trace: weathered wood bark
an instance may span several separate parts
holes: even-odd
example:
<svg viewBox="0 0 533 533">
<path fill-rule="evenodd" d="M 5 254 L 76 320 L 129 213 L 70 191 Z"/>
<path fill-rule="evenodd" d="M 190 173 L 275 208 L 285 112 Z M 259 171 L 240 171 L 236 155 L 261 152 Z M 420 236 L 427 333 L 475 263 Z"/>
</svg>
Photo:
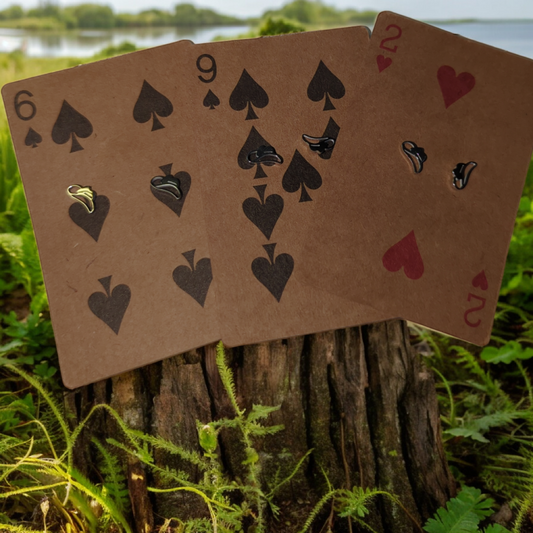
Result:
<svg viewBox="0 0 533 533">
<path fill-rule="evenodd" d="M 282 508 L 282 520 L 277 523 L 273 521 L 269 531 L 298 531 L 313 505 L 328 489 L 323 473 L 336 488 L 377 487 L 397 495 L 408 513 L 387 499 L 376 500 L 369 523 L 378 532 L 410 533 L 421 529 L 414 522 L 421 524 L 456 491 L 447 465 L 441 441 L 439 417 L 433 378 L 410 347 L 407 326 L 400 320 L 232 349 L 227 352 L 235 378 L 239 404 L 249 410 L 253 404 L 281 405 L 280 410 L 270 414 L 269 424 L 284 424 L 285 430 L 258 443 L 262 472 L 262 483 L 271 485 L 278 469 L 285 477 L 310 448 L 314 449 L 310 459 L 291 481 L 282 487 L 277 500 Z M 196 420 L 204 423 L 234 414 L 216 369 L 214 345 L 203 348 L 80 390 L 69 401 L 81 418 L 93 403 L 109 402 L 131 426 L 163 437 L 189 449 L 200 451 Z M 146 493 L 146 483 L 155 485 L 159 480 L 148 478 L 139 461 L 129 458 L 128 465 L 134 521 L 138 532 L 152 530 L 155 516 L 207 516 L 204 504 L 197 496 L 185 493 L 155 495 Z M 243 476 L 242 447 L 234 436 L 221 432 L 219 452 L 225 467 L 232 476 Z M 199 471 L 174 456 L 161 452 L 155 457 L 158 464 L 186 471 L 193 480 L 199 478 Z M 105 435 L 118 429 L 103 416 L 98 429 Z M 335 518 L 333 531 L 348 531 L 347 520 Z M 81 441 L 77 460 L 89 465 L 85 444 Z M 329 506 L 314 524 L 320 529 L 330 512 Z"/>
</svg>

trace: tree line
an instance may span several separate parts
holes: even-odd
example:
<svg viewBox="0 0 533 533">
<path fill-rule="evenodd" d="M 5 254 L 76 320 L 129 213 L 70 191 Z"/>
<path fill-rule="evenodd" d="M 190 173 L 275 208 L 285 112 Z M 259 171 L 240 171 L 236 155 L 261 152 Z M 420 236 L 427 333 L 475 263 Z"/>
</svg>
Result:
<svg viewBox="0 0 533 533">
<path fill-rule="evenodd" d="M 221 14 L 211 9 L 197 7 L 188 3 L 176 4 L 172 10 L 152 9 L 144 10 L 138 13 L 116 13 L 110 6 L 94 3 L 85 3 L 73 6 L 61 7 L 56 0 L 42 0 L 36 8 L 25 9 L 16 3 L 0 11 L 0 26 L 5 26 L 29 29 L 103 29 L 131 27 L 235 25 L 257 23 L 259 19 L 247 19 Z M 336 25 L 373 22 L 376 12 L 368 11 L 361 12 L 353 9 L 339 10 L 318 0 L 295 0 L 276 10 L 267 10 L 261 18 L 275 18 L 280 17 L 307 25 Z"/>
<path fill-rule="evenodd" d="M 32 19 L 38 19 L 37 22 L 46 22 L 57 23 L 65 29 L 105 29 L 125 27 L 182 26 L 224 25 L 243 24 L 247 22 L 239 18 L 220 14 L 211 9 L 197 8 L 191 4 L 178 4 L 170 11 L 155 9 L 144 10 L 137 14 L 123 13 L 116 13 L 110 6 L 93 3 L 87 3 L 71 6 L 61 7 L 53 1 L 43 2 L 37 7 L 25 10 L 19 5 L 14 4 L 0 12 L 0 26 L 7 21 L 9 26 L 31 26 Z M 45 24 L 36 24 L 40 27 Z"/>
</svg>

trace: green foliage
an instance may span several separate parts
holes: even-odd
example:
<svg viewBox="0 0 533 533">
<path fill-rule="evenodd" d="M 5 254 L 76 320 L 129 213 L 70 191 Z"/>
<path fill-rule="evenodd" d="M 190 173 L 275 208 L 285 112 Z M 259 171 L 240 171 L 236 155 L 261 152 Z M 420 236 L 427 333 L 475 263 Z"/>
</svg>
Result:
<svg viewBox="0 0 533 533">
<path fill-rule="evenodd" d="M 74 18 L 76 22 L 76 27 L 84 29 L 94 28 L 95 29 L 107 29 L 115 27 L 115 16 L 111 7 L 98 4 L 87 3 L 74 6 L 66 9 L 66 12 Z"/>
<path fill-rule="evenodd" d="M 0 127 L 0 273 L 0 298 L 6 298 L 18 287 L 22 287 L 31 300 L 28 310 L 24 310 L 25 318 L 20 321 L 14 311 L 0 315 L 0 365 L 10 362 L 16 362 L 31 366 L 35 374 L 47 380 L 57 374 L 57 357 L 51 324 L 48 315 L 48 304 L 36 245 L 14 152 L 7 127 Z"/>
<path fill-rule="evenodd" d="M 509 364 L 521 360 L 531 359 L 533 356 L 533 348 L 529 347 L 523 347 L 518 341 L 509 341 L 498 348 L 493 346 L 488 346 L 484 348 L 480 355 L 481 359 L 489 363 L 495 364 L 500 363 Z"/>
<path fill-rule="evenodd" d="M 101 471 L 104 477 L 104 483 L 95 485 L 73 466 L 73 449 L 86 420 L 74 431 L 69 428 L 65 413 L 58 400 L 42 386 L 40 381 L 15 366 L 7 365 L 9 371 L 27 381 L 38 394 L 46 412 L 37 419 L 33 403 L 24 398 L 10 403 L 7 409 L 22 414 L 38 439 L 19 436 L 18 425 L 3 428 L 8 438 L 9 446 L 0 446 L 0 499 L 14 504 L 12 513 L 13 517 L 19 516 L 18 524 L 23 524 L 25 515 L 30 516 L 35 508 L 47 501 L 47 513 L 50 506 L 55 508 L 71 526 L 69 531 L 107 531 L 107 524 L 114 524 L 115 530 L 127 533 L 132 533 L 123 512 L 125 503 L 125 483 L 111 454 L 107 452 L 102 455 L 106 464 Z M 46 512 L 42 518 L 46 530 Z M 0 517 L 3 528 L 6 517 Z M 18 451 L 17 456 L 13 457 L 13 449 Z"/>
<path fill-rule="evenodd" d="M 533 313 L 533 163 L 529 168 L 523 195 L 521 200 L 513 234 L 510 244 L 502 286 L 501 295 L 505 298 L 505 302 L 528 313 Z"/>
<path fill-rule="evenodd" d="M 447 502 L 446 507 L 438 510 L 434 518 L 430 518 L 423 529 L 428 533 L 477 533 L 480 531 L 478 527 L 481 520 L 489 516 L 493 513 L 492 508 L 494 504 L 494 500 L 483 495 L 479 489 L 468 487 L 464 487 L 458 495 Z M 506 529 L 498 525 L 494 525 L 483 531 L 486 533 L 510 533 Z"/>
<path fill-rule="evenodd" d="M 300 0 L 295 0 L 276 10 L 267 10 L 262 17 L 281 17 L 308 25 L 322 25 L 326 26 L 337 25 L 346 25 L 358 23 L 372 23 L 377 15 L 377 12 L 371 11 L 358 11 L 354 9 L 349 9 L 341 11 L 320 1 Z"/>
<path fill-rule="evenodd" d="M 236 17 L 220 14 L 211 9 L 198 8 L 188 3 L 176 5 L 173 11 L 168 11 L 160 9 L 152 9 L 144 10 L 137 14 L 123 13 L 116 14 L 110 6 L 94 3 L 85 3 L 72 6 L 60 7 L 57 3 L 49 2 L 44 2 L 37 7 L 26 11 L 19 5 L 14 5 L 0 11 L 0 25 L 6 27 L 34 30 L 60 30 L 77 28 L 86 29 L 108 29 L 116 27 L 141 27 L 174 26 L 183 27 L 221 25 L 233 25 L 246 24 L 244 20 Z"/>
<path fill-rule="evenodd" d="M 191 4 L 186 3 L 180 4 L 175 5 L 173 19 L 174 25 L 179 26 L 200 26 L 219 25 L 238 24 L 242 23 L 242 20 L 232 16 L 221 15 L 210 9 L 198 8 Z"/>
<path fill-rule="evenodd" d="M 259 28 L 258 33 L 259 36 L 270 36 L 274 35 L 295 33 L 305 31 L 305 28 L 301 25 L 290 22 L 281 18 L 275 18 L 269 17 L 264 20 Z"/>
<path fill-rule="evenodd" d="M 234 409 L 234 418 L 226 418 L 203 424 L 197 421 L 199 442 L 204 453 L 199 454 L 164 439 L 130 429 L 115 411 L 106 404 L 96 405 L 75 429 L 70 429 L 65 413 L 54 395 L 43 386 L 41 381 L 12 364 L 3 367 L 26 380 L 44 404 L 39 414 L 33 394 L 19 395 L 12 393 L 0 398 L 0 431 L 4 431 L 8 438 L 0 441 L 0 500 L 4 499 L 22 516 L 31 514 L 30 509 L 45 497 L 64 516 L 73 516 L 77 512 L 82 518 L 83 531 L 105 531 L 111 525 L 126 533 L 130 532 L 126 516 L 129 511 L 127 484 L 118 457 L 94 437 L 91 442 L 97 453 L 100 483 L 96 484 L 73 467 L 73 450 L 82 433 L 96 414 L 103 410 L 116 423 L 124 438 L 120 440 L 108 438 L 106 444 L 141 461 L 159 482 L 158 487 L 148 487 L 149 491 L 156 493 L 185 491 L 196 495 L 203 500 L 209 512 L 210 520 L 184 520 L 173 518 L 184 531 L 233 532 L 242 531 L 246 520 L 254 522 L 255 532 L 266 532 L 265 511 L 267 505 L 274 516 L 279 510 L 273 500 L 278 490 L 292 479 L 308 457 L 310 452 L 300 459 L 293 470 L 266 493 L 261 488 L 259 477 L 261 470 L 261 459 L 255 447 L 257 440 L 282 430 L 282 426 L 268 426 L 263 423 L 278 407 L 255 405 L 248 411 L 239 406 L 236 398 L 233 374 L 227 363 L 223 347 L 220 343 L 217 347 L 217 365 L 224 388 Z M 217 454 L 218 436 L 221 431 L 228 431 L 241 446 L 245 479 L 229 479 Z M 196 466 L 203 475 L 200 483 L 191 482 L 185 473 L 157 465 L 154 458 L 156 450 L 174 455 Z"/>
<path fill-rule="evenodd" d="M 27 226 L 20 234 L 8 233 L 0 234 L 0 251 L 4 252 L 8 258 L 10 263 L 10 272 L 16 282 L 22 284 L 26 291 L 32 298 L 39 293 L 44 293 L 44 285 L 37 248 L 34 235 L 30 223 Z"/>
<path fill-rule="evenodd" d="M 117 456 L 111 452 L 105 447 L 94 437 L 90 440 L 96 448 L 99 455 L 98 470 L 104 481 L 102 485 L 106 492 L 115 503 L 118 509 L 122 513 L 128 513 L 130 509 L 129 490 L 127 486 L 127 481 L 122 471 L 122 467 Z"/>
<path fill-rule="evenodd" d="M 29 220 L 29 215 L 24 194 L 14 150 L 8 128 L 0 123 L 0 233 L 8 232 L 19 233 L 26 227 Z"/>
<path fill-rule="evenodd" d="M 24 12 L 23 8 L 19 5 L 14 4 L 0 11 L 0 20 L 13 20 L 22 18 L 24 16 Z"/>
<path fill-rule="evenodd" d="M 104 59 L 132 52 L 138 50 L 136 46 L 132 43 L 128 41 L 124 41 L 118 45 L 111 45 L 103 49 L 98 53 L 93 56 L 94 60 Z"/>
</svg>

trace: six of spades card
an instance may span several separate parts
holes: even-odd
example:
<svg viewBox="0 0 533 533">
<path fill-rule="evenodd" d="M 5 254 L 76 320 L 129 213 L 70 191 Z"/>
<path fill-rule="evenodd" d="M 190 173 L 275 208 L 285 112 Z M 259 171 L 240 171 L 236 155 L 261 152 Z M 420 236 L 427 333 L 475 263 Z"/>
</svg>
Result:
<svg viewBox="0 0 533 533">
<path fill-rule="evenodd" d="M 2 91 L 39 250 L 64 382 L 67 387 L 77 387 L 219 340 L 231 347 L 401 317 L 476 343 L 487 343 L 513 222 L 533 144 L 533 105 L 526 96 L 533 83 L 533 62 L 438 30 L 392 13 L 382 13 L 372 33 L 360 27 L 197 45 L 184 41 L 9 84 Z"/>
</svg>

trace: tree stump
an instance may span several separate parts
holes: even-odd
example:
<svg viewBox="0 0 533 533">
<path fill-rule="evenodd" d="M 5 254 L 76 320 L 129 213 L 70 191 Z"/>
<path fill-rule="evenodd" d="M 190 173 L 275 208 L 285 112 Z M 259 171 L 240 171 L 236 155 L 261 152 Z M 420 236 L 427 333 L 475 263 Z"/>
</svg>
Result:
<svg viewBox="0 0 533 533">
<path fill-rule="evenodd" d="M 291 481 L 283 486 L 276 500 L 282 509 L 280 521 L 271 520 L 268 531 L 300 531 L 313 506 L 327 490 L 326 476 L 333 487 L 350 489 L 354 486 L 382 489 L 398 496 L 406 511 L 386 498 L 375 500 L 368 523 L 379 533 L 409 533 L 422 530 L 418 527 L 455 493 L 455 484 L 448 468 L 441 440 L 439 415 L 433 377 L 410 346 L 408 329 L 404 321 L 395 320 L 380 323 L 227 350 L 227 359 L 234 374 L 239 405 L 249 410 L 255 404 L 282 406 L 268 418 L 268 424 L 284 424 L 284 430 L 257 443 L 261 467 L 261 484 L 272 486 L 276 473 L 286 477 L 310 448 L 312 453 Z M 75 391 L 67 401 L 81 419 L 95 403 L 110 403 L 131 427 L 159 436 L 201 453 L 196 421 L 205 422 L 235 416 L 215 365 L 215 348 L 214 344 Z M 149 477 L 137 459 L 129 458 L 127 464 L 132 511 L 132 523 L 139 532 L 147 533 L 166 516 L 207 516 L 204 501 L 190 493 L 153 494 L 146 491 L 147 485 L 157 486 L 158 480 Z M 242 445 L 222 430 L 219 440 L 219 455 L 230 476 L 242 476 Z M 164 452 L 158 452 L 156 463 L 187 471 L 191 480 L 199 481 L 200 473 L 194 467 Z M 90 430 L 122 440 L 114 424 L 103 414 Z M 86 443 L 82 440 L 77 449 L 77 461 L 80 466 L 91 464 Z M 335 517 L 332 531 L 357 531 L 345 519 Z M 319 531 L 330 514 L 331 505 L 314 521 L 312 531 Z"/>
</svg>

